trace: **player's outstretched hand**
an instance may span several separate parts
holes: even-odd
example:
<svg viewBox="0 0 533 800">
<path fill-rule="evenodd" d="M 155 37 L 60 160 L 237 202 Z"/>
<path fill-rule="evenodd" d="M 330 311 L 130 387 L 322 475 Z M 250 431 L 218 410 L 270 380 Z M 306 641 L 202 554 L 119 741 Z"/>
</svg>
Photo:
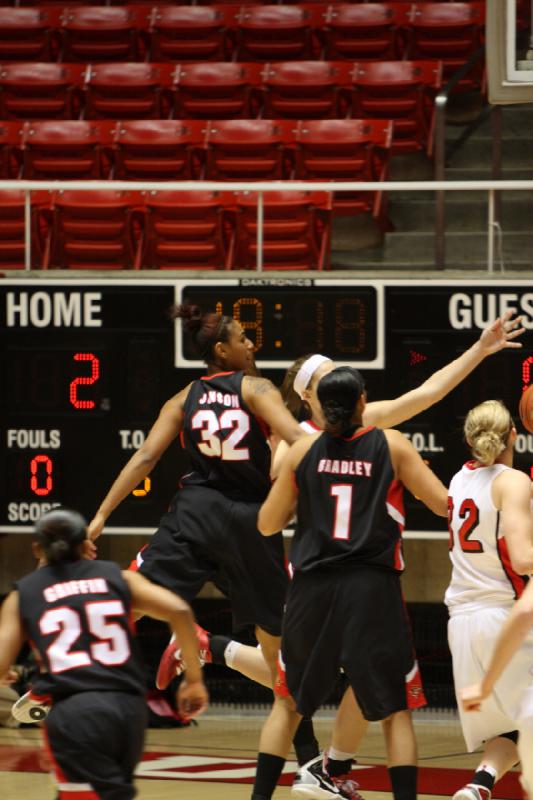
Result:
<svg viewBox="0 0 533 800">
<path fill-rule="evenodd" d="M 191 719 L 199 715 L 205 711 L 208 703 L 208 693 L 203 681 L 199 681 L 189 682 L 185 676 L 180 685 L 177 694 L 177 705 L 179 713 L 186 719 Z"/>
<path fill-rule="evenodd" d="M 462 706 L 465 711 L 477 711 L 481 710 L 482 701 L 486 698 L 488 693 L 484 691 L 481 684 L 476 684 L 463 688 L 460 692 Z"/>
<path fill-rule="evenodd" d="M 104 516 L 99 511 L 97 513 L 89 524 L 88 529 L 89 538 L 93 541 L 100 536 L 102 532 L 105 525 L 106 520 Z"/>
<path fill-rule="evenodd" d="M 522 347 L 522 343 L 513 341 L 525 332 L 525 328 L 521 326 L 522 316 L 513 317 L 514 312 L 509 311 L 501 317 L 483 331 L 479 341 L 487 355 L 495 353 L 505 348 L 512 348 L 517 349 Z"/>
</svg>

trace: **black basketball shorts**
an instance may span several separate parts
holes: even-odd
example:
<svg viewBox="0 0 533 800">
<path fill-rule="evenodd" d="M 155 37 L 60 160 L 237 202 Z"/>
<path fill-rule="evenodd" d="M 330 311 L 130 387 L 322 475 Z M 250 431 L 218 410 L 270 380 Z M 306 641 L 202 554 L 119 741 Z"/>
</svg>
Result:
<svg viewBox="0 0 533 800">
<path fill-rule="evenodd" d="M 131 800 L 136 794 L 133 782 L 134 770 L 141 757 L 147 720 L 146 702 L 142 696 L 120 692 L 79 692 L 54 703 L 45 723 L 45 738 L 52 759 L 60 800 L 69 800 L 82 797 L 88 800 Z"/>
<path fill-rule="evenodd" d="M 392 713 L 424 704 L 423 691 L 419 682 L 420 702 L 411 703 L 409 693 L 419 693 L 412 681 L 416 666 L 410 627 L 402 596 L 399 576 L 392 571 L 359 566 L 353 568 L 296 573 L 290 587 L 283 626 L 281 659 L 288 691 L 296 701 L 298 712 L 310 717 L 326 699 L 334 686 L 341 667 L 345 670 L 365 718 L 371 721 L 384 719 Z"/>
<path fill-rule="evenodd" d="M 210 488 L 195 486 L 182 488 L 174 498 L 170 508 L 148 546 L 142 551 L 139 571 L 148 579 L 171 590 L 189 602 L 194 599 L 206 581 L 212 580 L 224 590 L 231 603 L 235 631 L 247 625 L 257 625 L 272 635 L 280 636 L 283 611 L 289 581 L 285 563 L 282 534 L 264 538 L 257 529 L 257 517 L 260 504 L 235 501 Z"/>
</svg>

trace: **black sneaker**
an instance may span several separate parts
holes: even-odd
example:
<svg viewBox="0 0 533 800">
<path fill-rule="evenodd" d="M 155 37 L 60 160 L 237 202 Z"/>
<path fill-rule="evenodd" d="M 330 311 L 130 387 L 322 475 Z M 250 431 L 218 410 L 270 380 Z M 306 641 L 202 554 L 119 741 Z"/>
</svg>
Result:
<svg viewBox="0 0 533 800">
<path fill-rule="evenodd" d="M 291 791 L 291 796 L 299 798 L 306 798 L 312 800 L 327 800 L 330 798 L 336 798 L 339 800 L 349 800 L 350 795 L 345 793 L 327 773 L 323 767 L 323 756 L 319 755 L 301 767 L 294 781 Z"/>
</svg>

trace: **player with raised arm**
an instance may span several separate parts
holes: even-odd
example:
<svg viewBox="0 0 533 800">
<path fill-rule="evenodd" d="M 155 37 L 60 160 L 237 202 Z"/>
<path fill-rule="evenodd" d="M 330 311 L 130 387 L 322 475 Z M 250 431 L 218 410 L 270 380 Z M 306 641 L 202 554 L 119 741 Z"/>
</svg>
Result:
<svg viewBox="0 0 533 800">
<path fill-rule="evenodd" d="M 284 620 L 280 665 L 273 710 L 262 732 L 253 800 L 270 800 L 283 767 L 292 734 L 302 715 L 312 715 L 329 694 L 342 666 L 366 719 L 383 721 L 394 797 L 409 800 L 416 797 L 416 745 L 408 704 L 406 678 L 413 667 L 413 647 L 400 586 L 403 484 L 437 514 L 446 516 L 446 489 L 399 431 L 382 431 L 362 423 L 366 401 L 361 373 L 349 367 L 338 367 L 319 381 L 318 392 L 326 423 L 325 430 L 293 445 L 259 514 L 259 529 L 269 537 L 277 525 L 285 525 L 296 514 L 297 523 L 290 556 L 294 570 Z M 326 773 L 321 776 L 325 793 L 346 797 L 334 778 Z"/>
</svg>

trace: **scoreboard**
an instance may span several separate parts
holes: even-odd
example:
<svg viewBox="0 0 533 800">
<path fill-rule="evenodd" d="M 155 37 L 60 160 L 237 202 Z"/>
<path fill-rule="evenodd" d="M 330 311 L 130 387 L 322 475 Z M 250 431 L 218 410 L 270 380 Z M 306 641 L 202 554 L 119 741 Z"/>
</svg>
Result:
<svg viewBox="0 0 533 800">
<path fill-rule="evenodd" d="M 255 345 L 258 367 L 279 386 L 286 368 L 300 355 L 319 351 L 341 363 L 356 365 L 365 374 L 369 400 L 390 399 L 416 386 L 475 342 L 486 325 L 509 308 L 525 316 L 522 350 L 508 350 L 488 358 L 442 402 L 400 427 L 443 481 L 448 481 L 468 455 L 461 436 L 464 416 L 471 407 L 487 398 L 502 398 L 516 416 L 521 392 L 530 383 L 533 361 L 533 281 L 417 281 L 315 278 L 225 277 L 170 280 L 115 279 L 1 280 L 0 289 L 0 533 L 30 532 L 41 513 L 59 504 L 77 508 L 90 519 L 121 468 L 143 442 L 163 402 L 202 372 L 202 364 L 181 334 L 181 326 L 170 321 L 168 310 L 174 303 L 189 302 L 238 318 Z M 112 514 L 106 531 L 118 533 L 145 533 L 154 531 L 188 465 L 177 439 L 154 470 Z M 443 530 L 443 523 L 412 497 L 407 506 L 407 527 L 412 530 Z M 530 474 L 533 467 L 533 436 L 519 427 L 515 465 Z"/>
</svg>

